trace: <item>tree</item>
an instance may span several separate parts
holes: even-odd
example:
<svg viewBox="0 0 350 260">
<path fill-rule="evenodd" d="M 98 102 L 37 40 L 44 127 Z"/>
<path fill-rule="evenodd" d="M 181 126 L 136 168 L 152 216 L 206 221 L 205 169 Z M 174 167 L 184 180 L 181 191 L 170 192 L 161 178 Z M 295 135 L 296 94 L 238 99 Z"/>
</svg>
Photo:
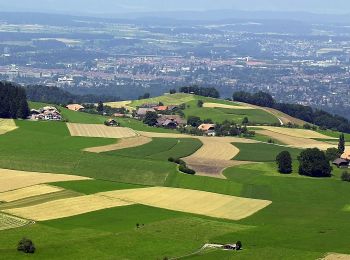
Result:
<svg viewBox="0 0 350 260">
<path fill-rule="evenodd" d="M 19 118 L 26 119 L 30 113 L 25 89 L 19 86 L 15 85 L 11 83 L 4 82 L 0 82 L 0 118 Z"/>
<path fill-rule="evenodd" d="M 241 241 L 237 241 L 236 244 L 236 250 L 240 250 L 242 247 L 242 242 Z"/>
<path fill-rule="evenodd" d="M 177 92 L 176 89 L 170 89 L 169 93 L 171 94 L 175 94 Z"/>
<path fill-rule="evenodd" d="M 281 153 L 277 155 L 276 160 L 276 162 L 278 166 L 278 171 L 283 174 L 288 174 L 292 173 L 292 159 L 291 154 L 287 151 L 282 151 Z"/>
<path fill-rule="evenodd" d="M 204 103 L 202 100 L 198 100 L 197 105 L 198 107 L 202 108 Z"/>
<path fill-rule="evenodd" d="M 346 171 L 344 171 L 341 176 L 342 181 L 350 182 L 350 173 L 349 173 Z"/>
<path fill-rule="evenodd" d="M 193 127 L 197 127 L 201 125 L 202 123 L 201 119 L 199 118 L 201 117 L 193 116 L 189 116 L 187 122 L 187 123 Z"/>
<path fill-rule="evenodd" d="M 335 159 L 339 158 L 341 154 L 339 152 L 337 148 L 328 148 L 326 151 L 326 157 L 328 161 L 334 161 Z"/>
<path fill-rule="evenodd" d="M 104 104 L 100 101 L 98 104 L 97 109 L 96 109 L 98 113 L 102 114 L 104 111 Z"/>
<path fill-rule="evenodd" d="M 30 239 L 24 238 L 20 240 L 18 244 L 17 249 L 19 251 L 21 251 L 25 253 L 29 253 L 33 254 L 34 253 L 36 249 L 33 242 Z"/>
<path fill-rule="evenodd" d="M 343 133 L 342 133 L 339 138 L 338 149 L 339 154 L 343 154 L 345 150 L 345 138 Z"/>
<path fill-rule="evenodd" d="M 248 117 L 244 117 L 244 119 L 242 121 L 242 125 L 246 125 L 250 122 L 249 121 Z"/>
<path fill-rule="evenodd" d="M 145 116 L 144 120 L 143 121 L 144 123 L 150 126 L 155 126 L 157 123 L 158 116 L 156 112 L 148 111 Z"/>
<path fill-rule="evenodd" d="M 312 177 L 330 177 L 332 169 L 329 162 L 326 157 L 325 153 L 317 148 L 312 148 L 314 149 L 307 149 L 302 152 L 301 153 L 298 158 L 299 162 L 299 173 L 300 175 L 304 175 Z"/>
</svg>

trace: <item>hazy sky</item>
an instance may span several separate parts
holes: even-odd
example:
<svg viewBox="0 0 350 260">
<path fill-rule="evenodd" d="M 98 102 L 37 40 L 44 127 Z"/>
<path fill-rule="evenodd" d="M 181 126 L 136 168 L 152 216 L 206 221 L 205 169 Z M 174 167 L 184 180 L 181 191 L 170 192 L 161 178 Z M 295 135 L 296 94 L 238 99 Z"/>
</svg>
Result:
<svg viewBox="0 0 350 260">
<path fill-rule="evenodd" d="M 256 11 L 258 10 L 281 11 L 302 11 L 320 13 L 350 13 L 350 0 L 0 0 L 0 10 L 5 11 L 25 11 L 48 12 L 86 13 L 108 13 L 131 12 L 163 11 L 184 10 L 196 10 L 227 9 L 239 9 Z"/>
</svg>

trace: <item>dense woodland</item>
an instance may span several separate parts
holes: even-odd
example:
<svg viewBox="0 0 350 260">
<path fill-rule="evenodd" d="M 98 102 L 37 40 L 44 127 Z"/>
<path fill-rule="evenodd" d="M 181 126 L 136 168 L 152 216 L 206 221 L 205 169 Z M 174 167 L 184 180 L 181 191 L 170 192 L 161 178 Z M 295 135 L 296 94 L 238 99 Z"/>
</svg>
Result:
<svg viewBox="0 0 350 260">
<path fill-rule="evenodd" d="M 55 104 L 60 104 L 83 103 L 96 103 L 101 101 L 104 102 L 114 101 L 118 101 L 118 98 L 109 96 L 99 96 L 90 94 L 88 95 L 76 95 L 68 92 L 57 87 L 52 87 L 37 85 L 27 86 L 26 89 L 28 100 L 36 102 L 41 102 Z"/>
<path fill-rule="evenodd" d="M 341 132 L 350 133 L 350 122 L 345 118 L 337 115 L 333 115 L 327 112 L 307 106 L 297 104 L 277 103 L 274 99 L 270 94 L 264 92 L 260 92 L 253 94 L 243 91 L 233 93 L 233 100 L 236 101 L 243 102 L 260 106 L 274 108 L 283 112 L 289 115 L 319 126 L 319 127 L 323 128 L 336 130 Z"/>
<path fill-rule="evenodd" d="M 0 82 L 0 118 L 12 118 L 16 119 L 19 118 L 26 119 L 29 115 L 29 107 L 27 101 L 26 93 L 25 89 L 19 86 L 15 85 L 11 83 L 4 82 Z"/>
<path fill-rule="evenodd" d="M 219 98 L 220 96 L 219 92 L 217 89 L 213 88 L 209 88 L 194 86 L 190 86 L 186 87 L 183 87 L 179 89 L 179 92 L 184 93 L 193 94 L 206 97 Z"/>
</svg>

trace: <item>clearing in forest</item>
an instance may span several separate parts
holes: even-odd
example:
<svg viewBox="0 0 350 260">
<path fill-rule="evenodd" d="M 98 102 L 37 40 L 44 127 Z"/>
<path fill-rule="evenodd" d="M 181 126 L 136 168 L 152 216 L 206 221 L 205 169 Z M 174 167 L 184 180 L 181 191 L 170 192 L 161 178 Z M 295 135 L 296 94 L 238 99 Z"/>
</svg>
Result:
<svg viewBox="0 0 350 260">
<path fill-rule="evenodd" d="M 18 189 L 35 185 L 39 184 L 57 182 L 66 181 L 85 180 L 89 180 L 90 178 L 79 176 L 60 174 L 45 173 L 33 172 L 18 171 L 16 170 L 0 169 L 0 192 L 4 192 Z"/>
<path fill-rule="evenodd" d="M 56 200 L 32 206 L 4 210 L 4 212 L 21 217 L 38 221 L 43 221 L 62 218 L 78 215 L 94 211 L 115 207 L 131 205 L 132 203 L 113 198 L 100 195 L 85 195 L 87 196 L 82 196 L 64 199 Z"/>
<path fill-rule="evenodd" d="M 117 199 L 123 200 L 128 202 L 141 204 L 171 210 L 196 214 L 203 215 L 211 217 L 228 219 L 233 220 L 239 220 L 247 217 L 266 207 L 271 204 L 271 201 L 237 197 L 202 191 L 176 188 L 160 187 L 154 187 L 150 188 L 146 188 L 123 190 L 100 193 L 106 196 Z"/>
<path fill-rule="evenodd" d="M 71 136 L 90 137 L 111 138 L 126 138 L 133 137 L 137 135 L 135 131 L 129 128 L 121 127 L 110 127 L 100 124 L 83 124 L 71 123 L 67 123 L 68 128 L 70 132 Z"/>
<path fill-rule="evenodd" d="M 62 188 L 60 188 L 44 184 L 38 184 L 40 185 L 36 185 L 6 192 L 0 193 L 0 201 L 6 202 L 10 202 L 20 200 L 26 198 L 43 195 L 62 191 Z"/>
</svg>

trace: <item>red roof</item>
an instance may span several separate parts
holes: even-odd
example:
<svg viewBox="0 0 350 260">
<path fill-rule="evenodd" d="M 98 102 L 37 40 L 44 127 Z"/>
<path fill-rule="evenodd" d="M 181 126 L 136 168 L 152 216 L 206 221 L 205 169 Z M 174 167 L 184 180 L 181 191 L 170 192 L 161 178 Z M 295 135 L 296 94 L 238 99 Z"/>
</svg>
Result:
<svg viewBox="0 0 350 260">
<path fill-rule="evenodd" d="M 159 106 L 155 108 L 157 111 L 164 111 L 168 110 L 168 106 Z"/>
</svg>

